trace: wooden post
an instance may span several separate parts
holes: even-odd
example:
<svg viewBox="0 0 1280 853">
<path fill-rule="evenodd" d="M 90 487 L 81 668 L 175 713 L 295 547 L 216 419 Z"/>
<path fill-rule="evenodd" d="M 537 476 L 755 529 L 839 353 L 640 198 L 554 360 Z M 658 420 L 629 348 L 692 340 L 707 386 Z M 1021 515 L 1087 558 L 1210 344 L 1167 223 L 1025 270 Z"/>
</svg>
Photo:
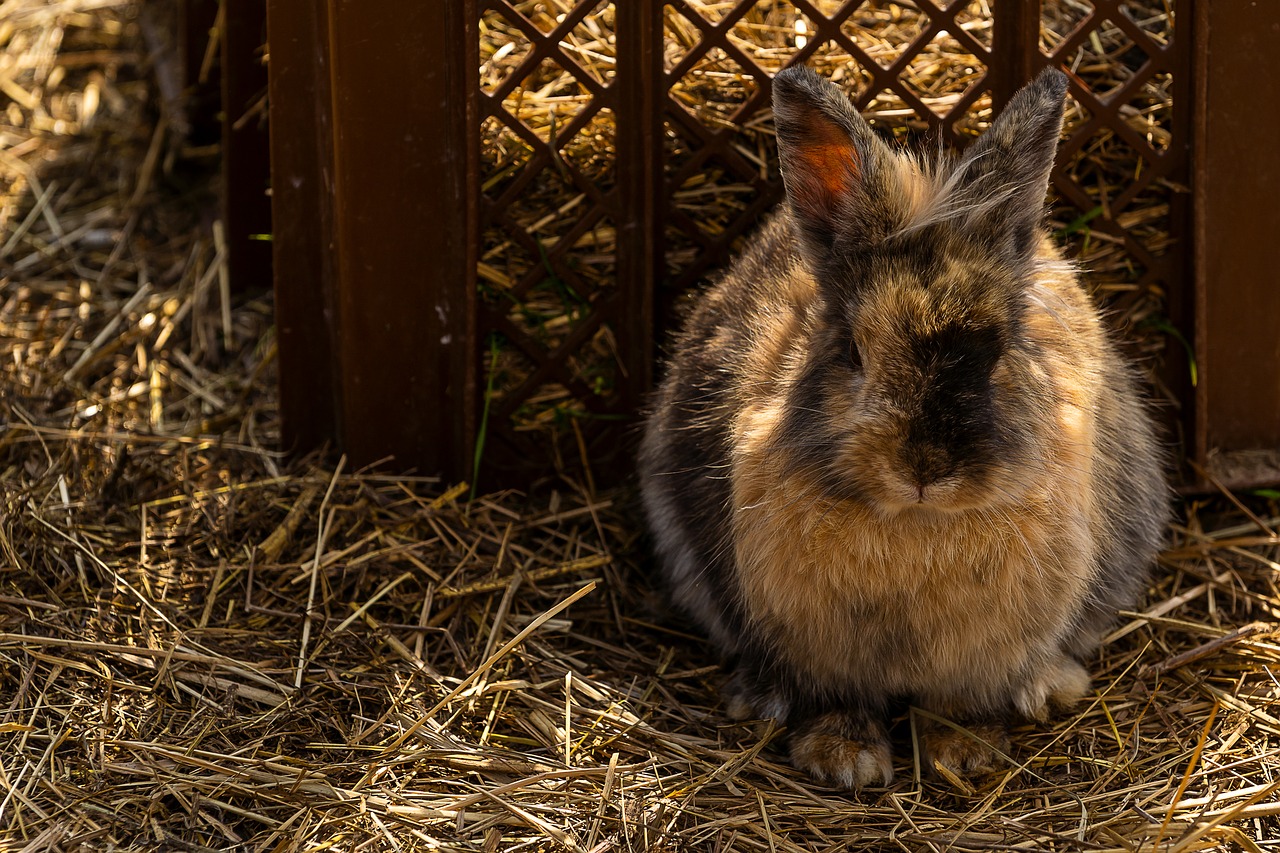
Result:
<svg viewBox="0 0 1280 853">
<path fill-rule="evenodd" d="M 286 444 L 305 448 L 331 440 L 356 466 L 382 461 L 393 467 L 460 478 L 469 475 L 475 416 L 474 289 L 477 156 L 472 115 L 477 65 L 472 3 L 407 3 L 388 0 L 268 0 L 271 47 L 271 77 L 274 240 L 283 422 Z"/>
<path fill-rule="evenodd" d="M 327 443 L 338 446 L 337 364 L 333 339 L 334 295 L 332 161 L 332 120 L 328 44 L 328 15 L 311 0 L 270 0 L 267 5 L 270 64 L 271 151 L 274 278 L 283 443 L 286 449 L 309 450 Z"/>
<path fill-rule="evenodd" d="M 1039 31 L 1041 12 L 1041 0 L 1016 0 L 997 4 L 994 9 L 991 64 L 988 69 L 988 79 L 996 112 L 1046 63 L 1039 50 Z"/>
<path fill-rule="evenodd" d="M 222 204 L 230 282 L 236 290 L 267 290 L 272 284 L 271 247 L 266 238 L 271 229 L 269 137 L 265 102 L 268 80 L 263 54 L 266 42 L 266 13 L 264 0 L 222 0 L 221 81 Z"/>
<path fill-rule="evenodd" d="M 624 404 L 633 411 L 638 410 L 652 377 L 656 331 L 654 323 L 654 291 L 663 273 L 663 232 L 660 215 L 664 202 L 662 191 L 662 130 L 661 107 L 665 93 L 662 62 L 662 4 L 657 0 L 634 0 L 618 5 L 616 22 L 618 42 L 618 114 L 619 128 L 618 147 L 619 205 L 623 219 L 619 222 L 617 284 L 623 303 L 617 330 L 621 360 L 628 370 Z"/>
<path fill-rule="evenodd" d="M 1280 98 L 1280 80 L 1274 72 L 1275 57 L 1280 55 L 1280 6 L 1274 3 L 1203 3 L 1193 6 L 1196 59 L 1194 99 L 1196 133 L 1193 150 L 1194 260 L 1197 323 L 1195 339 L 1198 367 L 1195 456 L 1216 480 L 1238 487 L 1280 482 L 1280 217 L 1275 199 L 1280 198 L 1280 159 L 1276 155 L 1276 140 L 1280 138 L 1280 117 L 1272 107 Z"/>
</svg>

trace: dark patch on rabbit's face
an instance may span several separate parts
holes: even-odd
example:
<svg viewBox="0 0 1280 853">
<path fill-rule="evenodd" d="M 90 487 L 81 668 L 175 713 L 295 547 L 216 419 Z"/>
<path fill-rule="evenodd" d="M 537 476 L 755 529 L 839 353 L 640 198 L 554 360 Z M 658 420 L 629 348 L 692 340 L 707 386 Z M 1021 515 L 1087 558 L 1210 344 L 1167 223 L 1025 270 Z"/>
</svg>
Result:
<svg viewBox="0 0 1280 853">
<path fill-rule="evenodd" d="M 918 487 L 923 502 L 925 488 L 957 473 L 961 469 L 989 463 L 996 449 L 992 372 L 1003 350 L 1000 327 L 992 325 L 970 326 L 963 317 L 918 336 L 907 335 L 903 341 L 908 352 L 903 360 L 908 384 L 898 385 L 910 417 L 897 460 L 910 485 Z"/>
<path fill-rule="evenodd" d="M 807 468 L 819 471 L 832 494 L 863 499 L 895 512 L 910 507 L 946 511 L 1015 500 L 1019 484 L 1008 473 L 1032 453 L 1025 428 L 1042 391 L 1026 370 L 1029 354 L 1018 348 L 1018 307 L 1003 294 L 1018 293 L 1017 272 L 1003 264 L 998 256 L 975 249 L 972 240 L 949 240 L 937 233 L 926 243 L 851 255 L 838 274 L 827 271 L 826 347 L 810 363 L 807 378 L 795 387 L 785 442 L 799 451 Z"/>
</svg>

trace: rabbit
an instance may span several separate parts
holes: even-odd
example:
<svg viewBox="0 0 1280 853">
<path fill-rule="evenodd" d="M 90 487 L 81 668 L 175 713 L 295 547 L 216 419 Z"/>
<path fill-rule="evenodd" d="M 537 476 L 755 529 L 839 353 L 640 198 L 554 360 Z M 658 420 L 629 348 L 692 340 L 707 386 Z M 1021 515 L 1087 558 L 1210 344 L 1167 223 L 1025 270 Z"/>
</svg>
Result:
<svg viewBox="0 0 1280 853">
<path fill-rule="evenodd" d="M 990 771 L 1008 746 L 1007 727 L 1019 717 L 1036 720 L 1087 695 L 1091 679 L 1082 664 L 1123 609 L 1136 605 L 1161 544 L 1170 503 L 1162 449 L 1134 372 L 1110 338 L 1077 275 L 1042 225 L 1049 175 L 1061 129 L 1067 77 L 1049 68 L 1017 93 L 987 131 L 958 156 L 900 154 L 877 136 L 838 87 L 802 66 L 779 72 L 771 86 L 785 201 L 718 281 L 698 297 L 670 347 L 670 359 L 645 419 L 638 462 L 642 503 L 671 602 L 705 632 L 730 669 L 724 701 L 730 717 L 774 719 L 787 726 L 791 762 L 821 782 L 854 789 L 893 781 L 889 713 L 907 702 L 919 708 L 926 767 L 962 774 Z"/>
</svg>

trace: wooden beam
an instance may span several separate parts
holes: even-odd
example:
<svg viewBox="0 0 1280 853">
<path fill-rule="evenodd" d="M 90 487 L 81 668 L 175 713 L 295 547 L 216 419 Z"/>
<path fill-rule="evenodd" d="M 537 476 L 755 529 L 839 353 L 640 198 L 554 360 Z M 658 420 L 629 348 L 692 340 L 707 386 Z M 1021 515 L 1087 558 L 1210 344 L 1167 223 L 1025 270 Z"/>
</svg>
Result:
<svg viewBox="0 0 1280 853">
<path fill-rule="evenodd" d="M 270 97 L 274 281 L 283 443 L 286 449 L 305 451 L 325 445 L 338 446 L 337 366 L 333 350 L 334 268 L 332 261 L 334 218 L 330 167 L 332 163 L 332 125 L 328 53 L 318 47 L 328 43 L 328 17 L 312 0 L 270 0 L 267 5 L 270 52 L 269 85 Z"/>
<path fill-rule="evenodd" d="M 623 404 L 637 412 L 652 379 L 655 337 L 654 290 L 664 274 L 662 212 L 663 205 L 662 178 L 663 141 L 662 106 L 665 101 L 662 58 L 663 21 L 661 0 L 635 0 L 618 6 L 616 23 L 618 43 L 618 118 L 617 163 L 621 219 L 618 230 L 618 288 L 621 298 L 618 329 L 619 356 L 627 371 Z"/>
<path fill-rule="evenodd" d="M 1196 6 L 1199 90 L 1195 99 L 1197 134 L 1193 157 L 1196 314 L 1196 347 L 1198 364 L 1196 457 L 1216 479 L 1237 487 L 1280 482 L 1280 222 L 1275 199 L 1280 198 L 1280 161 L 1275 152 L 1280 133 L 1280 117 L 1271 106 L 1280 100 L 1280 79 L 1274 72 L 1275 57 L 1280 55 L 1280 5 L 1273 3 L 1203 3 Z"/>
<path fill-rule="evenodd" d="M 269 0 L 275 274 L 280 354 L 282 415 L 286 444 L 302 449 L 329 441 L 359 465 L 382 461 L 390 468 L 468 477 L 475 424 L 475 185 L 478 169 L 473 102 L 478 64 L 472 0 L 444 5 L 370 0 Z"/>
<path fill-rule="evenodd" d="M 266 42 L 266 12 L 264 0 L 223 0 L 221 44 L 221 88 L 222 202 L 230 284 L 236 291 L 264 291 L 272 287 L 272 253 L 270 243 L 263 238 L 271 232 L 269 133 L 267 127 L 266 101 L 268 78 L 264 54 Z"/>
<path fill-rule="evenodd" d="M 992 55 L 986 76 L 997 113 L 1021 87 L 1031 80 L 1046 61 L 1039 51 L 1039 32 L 1041 12 L 1041 0 L 1018 0 L 996 4 L 993 12 Z"/>
</svg>

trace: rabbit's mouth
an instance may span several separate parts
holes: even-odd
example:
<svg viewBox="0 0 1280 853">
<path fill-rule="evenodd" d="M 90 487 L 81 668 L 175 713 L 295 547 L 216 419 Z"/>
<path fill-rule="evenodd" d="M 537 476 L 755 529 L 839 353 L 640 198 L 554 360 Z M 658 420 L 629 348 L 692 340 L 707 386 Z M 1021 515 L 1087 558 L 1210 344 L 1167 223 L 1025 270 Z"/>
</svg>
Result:
<svg viewBox="0 0 1280 853">
<path fill-rule="evenodd" d="M 951 516 L 990 509 L 997 500 L 983 477 L 958 471 L 920 483 L 921 478 L 900 472 L 884 472 L 876 490 L 875 501 L 885 512 L 904 518 L 914 517 L 922 519 L 938 516 Z"/>
<path fill-rule="evenodd" d="M 883 509 L 893 513 L 921 514 L 948 513 L 957 509 L 956 503 L 960 498 L 960 479 L 952 475 L 926 483 L 919 483 L 916 479 L 893 472 L 884 472 L 875 490 L 874 501 Z"/>
</svg>

